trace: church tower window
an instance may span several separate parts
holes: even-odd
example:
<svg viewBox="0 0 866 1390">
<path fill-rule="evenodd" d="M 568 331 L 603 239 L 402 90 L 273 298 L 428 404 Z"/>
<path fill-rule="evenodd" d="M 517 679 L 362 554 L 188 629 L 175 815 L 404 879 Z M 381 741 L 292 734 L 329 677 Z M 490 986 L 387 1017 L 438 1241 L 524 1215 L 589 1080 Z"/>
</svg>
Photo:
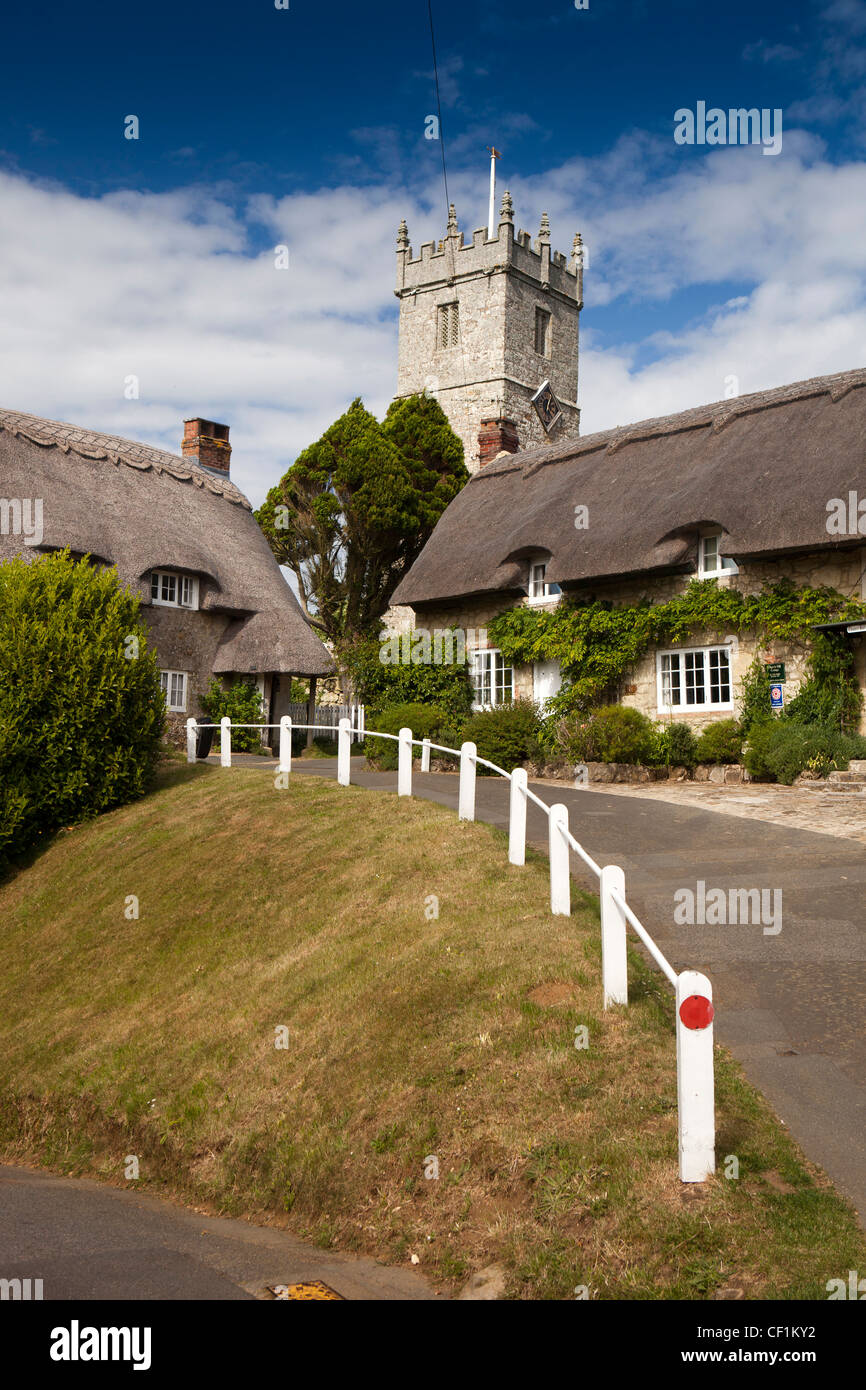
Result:
<svg viewBox="0 0 866 1390">
<path fill-rule="evenodd" d="M 439 349 L 444 349 L 457 346 L 459 341 L 459 306 L 457 301 L 439 306 L 438 313 L 438 328 L 437 341 Z"/>
</svg>

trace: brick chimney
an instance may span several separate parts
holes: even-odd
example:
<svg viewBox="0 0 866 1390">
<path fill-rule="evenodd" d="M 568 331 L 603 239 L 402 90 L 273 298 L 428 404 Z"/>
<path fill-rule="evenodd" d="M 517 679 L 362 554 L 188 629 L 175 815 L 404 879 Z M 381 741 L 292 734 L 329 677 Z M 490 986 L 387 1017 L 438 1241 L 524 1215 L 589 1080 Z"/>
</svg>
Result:
<svg viewBox="0 0 866 1390">
<path fill-rule="evenodd" d="M 184 420 L 184 433 L 182 443 L 182 454 L 184 459 L 228 476 L 230 471 L 231 446 L 229 442 L 229 426 L 197 418 Z"/>
<path fill-rule="evenodd" d="M 479 435 L 479 466 L 483 467 L 501 452 L 516 453 L 519 447 L 517 428 L 515 423 L 507 419 L 499 418 L 495 419 L 482 420 Z"/>
</svg>

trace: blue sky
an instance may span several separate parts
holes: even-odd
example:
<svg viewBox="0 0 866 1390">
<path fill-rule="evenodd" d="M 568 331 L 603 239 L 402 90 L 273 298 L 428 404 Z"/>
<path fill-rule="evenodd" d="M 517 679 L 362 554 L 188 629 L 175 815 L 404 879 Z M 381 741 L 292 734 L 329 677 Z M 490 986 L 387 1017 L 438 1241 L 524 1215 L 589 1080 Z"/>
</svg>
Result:
<svg viewBox="0 0 866 1390">
<path fill-rule="evenodd" d="M 393 395 L 396 365 L 395 232 L 405 214 L 414 247 L 445 230 L 440 143 L 424 139 L 425 120 L 435 109 L 427 0 L 364 5 L 298 0 L 278 11 L 270 0 L 129 7 L 81 2 L 15 10 L 4 18 L 4 79 L 0 102 L 0 403 L 177 447 L 183 415 L 206 414 L 232 425 L 233 474 L 256 502 L 294 456 L 358 394 L 379 413 Z M 733 376 L 742 392 L 864 364 L 866 336 L 866 3 L 862 0 L 704 5 L 678 0 L 539 1 L 433 0 L 450 192 L 466 232 L 486 221 L 488 143 L 501 149 L 500 183 L 513 191 L 517 223 L 536 235 L 542 209 L 550 213 L 554 245 L 567 252 L 578 228 L 588 244 L 580 391 L 584 431 L 718 399 Z M 782 110 L 783 151 L 768 158 L 759 147 L 682 146 L 673 142 L 674 111 L 698 103 Z M 274 245 L 289 245 L 289 271 L 274 268 Z M 140 139 L 124 140 L 124 117 L 139 118 Z M 138 381 L 138 398 L 124 394 L 131 376 Z"/>
</svg>

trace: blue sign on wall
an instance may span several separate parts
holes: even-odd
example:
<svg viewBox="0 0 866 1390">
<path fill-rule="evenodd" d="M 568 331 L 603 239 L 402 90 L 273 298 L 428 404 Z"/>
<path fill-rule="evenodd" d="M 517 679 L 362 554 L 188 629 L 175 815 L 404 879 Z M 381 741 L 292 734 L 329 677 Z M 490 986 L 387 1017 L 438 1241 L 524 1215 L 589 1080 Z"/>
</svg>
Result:
<svg viewBox="0 0 866 1390">
<path fill-rule="evenodd" d="M 772 685 L 770 689 L 771 705 L 772 709 L 783 709 L 783 689 L 781 685 Z"/>
</svg>

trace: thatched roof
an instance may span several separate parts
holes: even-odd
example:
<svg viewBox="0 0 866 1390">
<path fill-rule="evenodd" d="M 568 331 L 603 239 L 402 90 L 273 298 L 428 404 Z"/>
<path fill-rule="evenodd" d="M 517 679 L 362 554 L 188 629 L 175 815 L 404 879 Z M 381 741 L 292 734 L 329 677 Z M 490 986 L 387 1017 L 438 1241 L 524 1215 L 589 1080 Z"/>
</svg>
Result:
<svg viewBox="0 0 866 1390">
<path fill-rule="evenodd" d="M 149 596 L 147 577 L 151 568 L 187 569 L 212 581 L 201 608 L 233 617 L 214 667 L 217 672 L 280 672 L 315 676 L 333 671 L 333 660 L 308 624 L 252 514 L 249 501 L 230 480 L 181 457 L 140 443 L 0 408 L 0 494 L 6 498 L 43 498 L 43 549 L 65 548 L 90 554 L 116 566 L 120 577 L 133 591 Z M 3 536 L 3 551 L 27 550 L 19 537 Z"/>
<path fill-rule="evenodd" d="M 827 503 L 854 490 L 866 498 L 866 368 L 720 402 L 494 460 L 473 477 L 448 507 L 417 560 L 392 597 L 395 604 L 418 605 L 495 592 L 525 592 L 527 555 L 549 552 L 547 579 L 569 588 L 627 576 L 692 571 L 696 561 L 696 536 L 701 526 L 722 528 L 725 554 L 738 561 L 864 544 L 864 537 L 843 539 L 827 533 Z M 588 529 L 575 529 L 575 506 L 588 507 Z"/>
</svg>

